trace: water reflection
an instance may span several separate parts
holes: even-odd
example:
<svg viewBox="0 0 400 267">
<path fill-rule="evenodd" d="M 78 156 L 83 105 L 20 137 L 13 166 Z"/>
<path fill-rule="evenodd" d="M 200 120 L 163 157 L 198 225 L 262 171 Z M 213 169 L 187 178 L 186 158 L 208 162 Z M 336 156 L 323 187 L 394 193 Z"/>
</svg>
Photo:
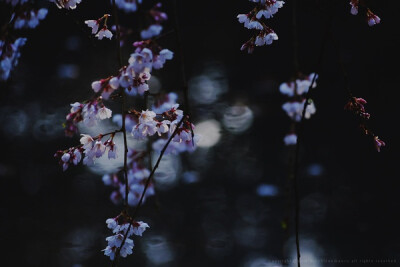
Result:
<svg viewBox="0 0 400 267">
<path fill-rule="evenodd" d="M 177 185 L 180 171 L 181 167 L 180 157 L 172 155 L 164 155 L 161 160 L 157 170 L 154 175 L 154 178 L 156 189 L 161 190 L 167 190 Z M 158 159 L 159 153 L 153 153 L 152 159 L 153 163 L 153 167 Z"/>
<path fill-rule="evenodd" d="M 96 241 L 99 237 L 98 229 L 94 228 L 77 228 L 65 236 L 59 255 L 59 266 L 72 266 L 88 259 L 96 253 L 99 253 L 94 248 Z"/>
<path fill-rule="evenodd" d="M 76 79 L 79 77 L 80 71 L 79 66 L 72 64 L 62 64 L 58 66 L 57 70 L 57 74 L 59 78 L 66 79 Z"/>
<path fill-rule="evenodd" d="M 279 191 L 278 187 L 274 185 L 266 184 L 259 184 L 256 189 L 257 195 L 261 196 L 262 197 L 274 197 L 278 195 Z"/>
<path fill-rule="evenodd" d="M 220 95 L 228 91 L 228 84 L 225 71 L 221 63 L 217 62 L 208 62 L 204 68 L 201 74 L 195 76 L 189 80 L 188 84 L 190 97 L 193 102 L 200 104 L 211 104 L 217 101 Z"/>
<path fill-rule="evenodd" d="M 196 127 L 195 129 L 196 133 L 200 135 L 200 139 L 197 145 L 200 147 L 208 148 L 213 146 L 217 144 L 221 137 L 221 130 L 220 123 L 215 120 L 211 119 L 198 123 L 196 123 Z"/>
<path fill-rule="evenodd" d="M 228 131 L 235 134 L 239 134 L 245 131 L 252 125 L 253 121 L 253 113 L 250 109 L 249 107 L 240 105 L 233 105 L 235 106 L 228 107 L 225 111 L 223 117 L 223 124 Z"/>
<path fill-rule="evenodd" d="M 173 261 L 175 257 L 175 253 L 172 246 L 164 236 L 160 235 L 148 235 L 142 240 L 143 250 L 146 255 L 148 261 L 153 264 L 158 265 L 164 264 Z"/>
</svg>

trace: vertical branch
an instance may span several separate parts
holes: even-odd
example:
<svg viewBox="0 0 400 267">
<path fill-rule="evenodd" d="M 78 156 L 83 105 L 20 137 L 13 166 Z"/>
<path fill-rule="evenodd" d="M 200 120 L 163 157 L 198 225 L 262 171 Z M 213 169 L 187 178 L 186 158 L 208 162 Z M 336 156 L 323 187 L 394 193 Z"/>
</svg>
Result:
<svg viewBox="0 0 400 267">
<path fill-rule="evenodd" d="M 294 71 L 295 75 L 297 75 L 299 71 L 299 67 L 298 48 L 298 41 L 297 22 L 297 0 L 293 0 L 292 3 L 292 24 L 293 44 L 293 63 Z"/>
<path fill-rule="evenodd" d="M 122 102 L 122 126 L 121 130 L 123 134 L 124 146 L 124 164 L 123 168 L 125 184 L 125 193 L 124 206 L 127 211 L 128 209 L 128 195 L 129 193 L 127 169 L 127 160 L 128 148 L 127 143 L 126 126 L 125 122 L 126 116 L 126 96 L 124 88 L 121 88 Z M 115 0 L 112 0 L 113 8 L 113 14 L 115 19 L 116 29 L 117 54 L 119 67 L 120 69 L 122 66 L 122 56 L 120 42 L 120 32 L 119 19 L 117 10 Z"/>
<path fill-rule="evenodd" d="M 154 174 L 158 167 L 167 148 L 170 143 L 179 130 L 179 128 L 182 124 L 184 122 L 185 116 L 183 116 L 176 126 L 175 130 L 169 138 L 167 142 L 162 149 L 158 158 L 155 165 L 146 181 L 144 188 L 139 201 L 129 221 L 129 225 L 121 243 L 121 244 L 116 251 L 114 259 L 112 262 L 112 267 L 116 267 L 119 259 L 120 253 L 120 251 L 125 243 L 126 240 L 129 232 L 132 226 L 132 224 L 137 215 L 138 212 L 143 202 L 144 197 L 149 185 L 152 178 L 153 178 Z"/>
<path fill-rule="evenodd" d="M 297 255 L 298 267 L 300 267 L 300 257 L 299 230 L 299 212 L 300 208 L 299 199 L 298 178 L 299 166 L 299 153 L 302 136 L 303 126 L 307 107 L 309 103 L 311 94 L 312 88 L 316 80 L 318 73 L 321 72 L 323 56 L 327 41 L 330 30 L 330 27 L 332 18 L 331 16 L 328 20 L 326 28 L 323 39 L 321 44 L 320 51 L 317 63 L 317 67 L 312 80 L 305 97 L 305 100 L 300 121 L 298 124 L 297 136 L 297 140 L 295 149 L 294 168 L 294 187 L 295 209 L 295 225 L 296 241 Z"/>
<path fill-rule="evenodd" d="M 184 96 L 184 114 L 187 114 L 189 118 L 190 130 L 191 130 L 192 140 L 193 146 L 194 144 L 194 138 L 193 140 L 194 133 L 192 127 L 191 120 L 191 116 L 189 104 L 188 93 L 188 88 L 186 72 L 185 66 L 184 53 L 183 44 L 180 30 L 179 25 L 179 21 L 178 17 L 179 11 L 177 0 L 174 0 L 173 5 L 174 3 L 174 26 L 176 39 L 177 49 L 179 51 L 180 65 L 182 87 Z"/>
</svg>

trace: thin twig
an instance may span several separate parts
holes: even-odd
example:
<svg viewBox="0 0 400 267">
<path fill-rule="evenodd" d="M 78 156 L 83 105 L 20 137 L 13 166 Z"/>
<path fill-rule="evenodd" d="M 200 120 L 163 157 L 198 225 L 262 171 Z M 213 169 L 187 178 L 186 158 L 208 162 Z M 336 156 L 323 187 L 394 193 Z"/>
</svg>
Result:
<svg viewBox="0 0 400 267">
<path fill-rule="evenodd" d="M 180 30 L 179 26 L 178 11 L 178 7 L 177 0 L 174 0 L 173 5 L 174 3 L 174 27 L 176 39 L 177 48 L 180 59 L 180 68 L 181 72 L 182 86 L 184 97 L 184 114 L 187 114 L 189 118 L 189 122 L 192 138 L 192 143 L 194 147 L 194 133 L 192 128 L 191 119 L 191 114 L 189 105 L 188 92 L 188 88 L 186 72 L 185 65 L 183 44 Z"/>
<path fill-rule="evenodd" d="M 325 48 L 330 30 L 332 18 L 331 16 L 328 20 L 326 28 L 323 39 L 321 44 L 320 51 L 317 63 L 317 67 L 315 72 L 311 83 L 305 96 L 305 100 L 300 121 L 298 124 L 297 136 L 297 140 L 295 149 L 294 176 L 293 182 L 294 184 L 295 218 L 295 229 L 296 241 L 297 257 L 298 267 L 300 267 L 300 259 L 301 255 L 300 255 L 299 232 L 299 212 L 300 208 L 299 197 L 298 182 L 299 160 L 299 151 L 302 135 L 303 126 L 307 107 L 308 106 L 311 95 L 312 88 L 316 80 L 317 76 L 321 71 L 322 65 L 322 61 Z"/>
<path fill-rule="evenodd" d="M 122 126 L 121 131 L 123 132 L 124 146 L 124 164 L 123 169 L 125 181 L 125 194 L 124 205 L 126 210 L 129 208 L 128 203 L 129 186 L 128 185 L 128 176 L 127 171 L 128 173 L 127 160 L 128 148 L 127 144 L 126 125 L 125 121 L 126 117 L 126 98 L 125 89 L 121 87 L 122 103 Z M 112 0 L 113 8 L 113 12 L 116 28 L 117 55 L 119 68 L 123 67 L 122 66 L 122 56 L 120 42 L 120 32 L 119 19 L 117 10 L 115 0 Z"/>
<path fill-rule="evenodd" d="M 131 217 L 128 228 L 121 243 L 121 244 L 116 251 L 114 259 L 112 263 L 112 267 L 113 267 L 117 266 L 117 262 L 119 258 L 120 254 L 120 250 L 121 250 L 126 240 L 131 227 L 133 222 L 136 217 L 139 210 L 143 202 L 144 197 L 149 185 L 152 178 L 159 165 L 164 154 L 168 146 L 174 137 L 177 133 L 185 118 L 185 116 L 183 116 L 176 126 L 176 127 L 174 131 L 161 151 L 156 163 L 147 179 L 142 193 L 139 201 Z"/>
</svg>

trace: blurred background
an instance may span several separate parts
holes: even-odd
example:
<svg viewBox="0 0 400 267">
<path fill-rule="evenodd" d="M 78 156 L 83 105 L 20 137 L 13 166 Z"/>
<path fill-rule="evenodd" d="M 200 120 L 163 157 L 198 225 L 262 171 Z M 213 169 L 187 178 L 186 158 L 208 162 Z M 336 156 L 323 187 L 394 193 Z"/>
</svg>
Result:
<svg viewBox="0 0 400 267">
<path fill-rule="evenodd" d="M 295 259 L 295 252 L 292 191 L 288 178 L 291 149 L 284 144 L 283 138 L 289 130 L 291 121 L 280 106 L 288 99 L 279 93 L 279 85 L 294 75 L 293 54 L 292 1 L 288 1 L 268 23 L 278 34 L 279 40 L 267 47 L 259 47 L 250 55 L 240 50 L 241 45 L 250 38 L 251 32 L 237 21 L 236 14 L 249 12 L 254 5 L 249 1 L 179 1 L 178 15 L 183 42 L 185 63 L 188 78 L 190 107 L 197 133 L 203 135 L 197 151 L 176 157 L 165 157 L 156 175 L 156 195 L 148 199 L 141 209 L 138 218 L 151 225 L 141 238 L 134 237 L 134 254 L 120 261 L 120 266 L 239 266 L 249 267 L 282 266 L 281 259 Z M 397 124 L 399 55 L 400 38 L 398 16 L 394 1 L 369 1 L 368 5 L 382 19 L 381 24 L 369 28 L 363 12 L 356 16 L 351 15 L 349 1 L 345 0 L 328 5 L 329 1 L 303 0 L 297 6 L 298 47 L 300 70 L 307 75 L 315 71 L 328 13 L 333 14 L 332 29 L 349 76 L 349 85 L 355 96 L 367 99 L 366 109 L 372 115 L 368 125 L 387 145 L 378 154 L 371 139 L 363 135 L 354 116 L 343 109 L 348 97 L 337 54 L 331 42 L 327 43 L 317 87 L 312 96 L 318 111 L 305 123 L 299 158 L 300 242 L 303 266 L 346 266 L 329 260 L 359 260 L 353 266 L 365 265 L 360 260 L 398 260 L 390 264 L 375 263 L 371 266 L 396 266 L 400 264 L 399 217 L 399 185 Z M 55 151 L 77 145 L 79 137 L 65 138 L 62 125 L 71 103 L 87 99 L 92 95 L 91 82 L 115 73 L 118 67 L 114 40 L 96 41 L 83 21 L 100 17 L 105 13 L 111 13 L 110 3 L 83 0 L 76 10 L 66 12 L 45 1 L 37 1 L 38 6 L 49 8 L 48 17 L 35 29 L 19 32 L 29 40 L 22 49 L 20 60 L 9 81 L 0 83 L 0 140 L 4 149 L 0 159 L 1 220 L 2 266 L 110 266 L 110 261 L 101 250 L 107 246 L 105 239 L 110 233 L 105 224 L 106 219 L 118 215 L 121 209 L 108 200 L 112 189 L 103 184 L 101 174 L 116 168 L 122 161 L 122 156 L 111 165 L 104 161 L 90 169 L 80 164 L 63 172 L 54 156 Z M 150 87 L 163 92 L 176 91 L 179 96 L 178 102 L 183 103 L 177 46 L 173 33 L 159 40 L 160 45 L 175 52 L 175 58 L 159 70 L 154 70 Z M 137 25 L 135 15 L 120 12 L 121 24 L 134 29 Z M 122 51 L 125 63 L 133 49 L 130 44 L 136 39 L 128 39 Z M 9 20 L 8 6 L 1 2 L 1 24 Z M 165 12 L 173 19 L 173 4 L 162 0 Z M 119 104 L 109 101 L 107 106 L 120 113 Z M 100 125 L 99 129 L 113 128 L 112 121 Z M 164 32 L 172 29 L 172 20 L 164 24 Z M 144 0 L 143 7 L 151 7 L 156 1 Z M 140 109 L 144 103 L 132 101 L 132 105 Z"/>
</svg>

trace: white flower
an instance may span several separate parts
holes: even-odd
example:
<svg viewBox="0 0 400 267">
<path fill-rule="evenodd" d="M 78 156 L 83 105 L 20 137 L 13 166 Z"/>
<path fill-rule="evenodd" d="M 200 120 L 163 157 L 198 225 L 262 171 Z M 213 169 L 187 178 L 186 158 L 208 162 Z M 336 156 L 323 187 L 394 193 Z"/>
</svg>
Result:
<svg viewBox="0 0 400 267">
<path fill-rule="evenodd" d="M 350 12 L 352 15 L 356 15 L 358 14 L 358 10 L 359 0 L 350 0 L 351 9 Z"/>
<path fill-rule="evenodd" d="M 106 146 L 100 141 L 96 141 L 95 145 L 93 146 L 92 150 L 97 158 L 101 157 L 105 152 L 106 148 Z"/>
<path fill-rule="evenodd" d="M 92 34 L 96 34 L 98 32 L 99 24 L 97 20 L 86 20 L 85 23 L 86 25 L 87 23 L 88 27 L 92 28 Z"/>
<path fill-rule="evenodd" d="M 149 39 L 160 34 L 163 28 L 161 25 L 157 24 L 152 24 L 154 25 L 150 25 L 147 29 L 141 31 L 141 38 L 144 40 Z"/>
<path fill-rule="evenodd" d="M 297 142 L 297 135 L 292 133 L 293 134 L 288 134 L 284 137 L 284 141 L 285 145 L 295 145 Z"/>
<path fill-rule="evenodd" d="M 142 3 L 142 0 L 137 0 L 139 1 L 133 0 L 115 0 L 117 7 L 123 10 L 128 13 L 129 12 L 135 12 L 137 9 L 137 5 Z"/>
<path fill-rule="evenodd" d="M 380 22 L 380 18 L 374 14 L 369 10 L 367 12 L 368 24 L 369 26 L 373 26 L 373 25 L 381 23 Z"/>
<path fill-rule="evenodd" d="M 148 224 L 141 221 L 135 223 L 139 225 L 134 227 L 133 228 L 133 233 L 138 236 L 142 236 L 142 233 L 147 229 L 145 228 L 149 228 L 149 225 Z"/>
<path fill-rule="evenodd" d="M 289 117 L 298 122 L 301 120 L 305 101 L 305 99 L 301 102 L 296 102 L 298 101 L 291 102 L 287 102 L 282 105 L 282 108 L 285 110 Z M 310 98 L 306 110 L 305 115 L 305 119 L 309 119 L 313 113 L 314 114 L 316 112 L 316 108 L 313 101 Z"/>
<path fill-rule="evenodd" d="M 157 131 L 157 122 L 153 119 L 157 116 L 156 115 L 153 111 L 145 110 L 147 111 L 142 111 L 141 115 L 139 118 L 139 124 L 135 126 L 132 132 L 133 136 L 138 139 L 141 139 L 147 136 L 151 136 L 155 134 Z"/>
<path fill-rule="evenodd" d="M 104 184 L 109 186 L 112 185 L 113 182 L 111 176 L 109 174 L 105 174 L 104 176 L 103 174 L 102 180 Z M 109 227 L 107 228 L 113 229 L 115 228 L 111 228 Z M 106 224 L 108 220 L 110 220 L 109 218 L 106 222 Z"/>
<path fill-rule="evenodd" d="M 274 32 L 267 34 L 264 38 L 265 44 L 268 45 L 273 44 L 271 43 L 275 40 L 278 40 L 278 37 L 276 33 Z"/>
<path fill-rule="evenodd" d="M 130 65 L 131 68 L 133 69 L 134 73 L 140 73 L 146 71 L 146 69 L 148 69 L 147 71 L 150 71 L 152 67 L 153 54 L 151 50 L 147 48 L 144 48 L 143 50 L 137 53 L 134 53 L 130 55 L 130 57 L 128 61 Z"/>
<path fill-rule="evenodd" d="M 113 35 L 107 28 L 108 27 L 104 27 L 94 36 L 96 37 L 100 40 L 102 40 L 105 36 L 105 38 L 109 38 L 111 41 L 111 39 Z"/>
<path fill-rule="evenodd" d="M 255 20 L 251 20 L 248 24 L 246 28 L 251 29 L 263 30 L 264 28 L 263 26 L 259 21 Z"/>
<path fill-rule="evenodd" d="M 292 83 L 282 83 L 279 88 L 279 89 L 281 93 L 290 97 L 294 96 L 294 92 L 295 88 L 294 87 L 294 83 L 290 82 Z"/>
<path fill-rule="evenodd" d="M 85 134 L 81 134 L 82 137 L 80 138 L 80 142 L 83 146 L 84 149 L 91 148 L 92 148 L 94 140 L 90 135 Z"/>
<path fill-rule="evenodd" d="M 117 247 L 112 247 L 108 246 L 102 251 L 104 251 L 104 255 L 109 256 L 110 258 L 110 260 L 114 260 L 115 256 L 115 253 L 117 249 Z"/>
<path fill-rule="evenodd" d="M 61 9 L 61 8 L 70 9 L 75 9 L 77 5 L 77 4 L 81 3 L 81 0 L 49 0 L 57 5 L 57 7 Z"/>
<path fill-rule="evenodd" d="M 164 49 L 160 51 L 159 55 L 155 56 L 153 62 L 153 68 L 157 69 L 161 69 L 167 60 L 171 60 L 173 57 L 173 52 L 167 49 Z"/>
<path fill-rule="evenodd" d="M 92 82 L 91 86 L 95 93 L 96 91 L 96 93 L 99 92 L 102 87 L 102 82 L 100 81 L 95 81 L 93 82 Z"/>
<path fill-rule="evenodd" d="M 80 162 L 82 157 L 81 152 L 77 149 L 75 149 L 72 156 L 72 160 L 74 165 L 76 165 Z"/>
<path fill-rule="evenodd" d="M 248 16 L 249 15 L 243 14 L 239 14 L 237 17 L 240 23 L 244 23 L 244 27 L 248 28 L 249 22 L 250 24 L 250 20 Z"/>
<path fill-rule="evenodd" d="M 125 256 L 129 255 L 133 253 L 133 246 L 134 248 L 133 240 L 128 238 L 127 237 L 123 246 L 120 251 L 120 256 L 123 257 L 127 257 Z"/>
<path fill-rule="evenodd" d="M 94 155 L 90 154 L 88 155 L 86 155 L 83 160 L 83 164 L 89 166 L 93 166 L 94 164 Z"/>
<path fill-rule="evenodd" d="M 256 15 L 257 19 L 259 19 L 263 16 L 267 19 L 271 18 L 274 14 L 278 12 L 278 9 L 282 7 L 284 3 L 284 1 L 271 1 L 271 3 L 265 4 L 264 9 L 259 10 L 259 11 Z"/>
<path fill-rule="evenodd" d="M 120 247 L 120 245 L 121 245 L 124 238 L 124 235 L 122 234 L 115 234 L 117 235 L 110 236 L 106 238 L 106 241 L 108 241 L 108 246 L 113 247 Z"/>
<path fill-rule="evenodd" d="M 111 87 L 111 88 L 115 90 L 119 88 L 119 79 L 118 77 L 114 77 L 109 80 L 109 84 Z"/>
<path fill-rule="evenodd" d="M 105 144 L 108 149 L 109 149 L 108 152 L 108 158 L 111 159 L 111 158 L 116 159 L 117 157 L 117 153 L 116 155 L 117 150 L 117 146 L 115 144 L 112 140 L 108 140 Z"/>
<path fill-rule="evenodd" d="M 153 122 L 155 117 L 156 117 L 156 113 L 152 111 L 146 110 L 147 111 L 142 111 L 141 116 L 139 118 L 139 123 L 144 123 Z"/>
<path fill-rule="evenodd" d="M 266 45 L 271 45 L 274 40 L 278 40 L 278 37 L 276 33 L 275 32 L 271 32 L 267 34 L 267 33 L 263 31 L 258 35 L 257 36 L 255 41 L 255 45 L 259 46 Z"/>
<path fill-rule="evenodd" d="M 112 230 L 114 230 L 117 226 L 118 224 L 115 218 L 110 218 L 106 220 L 107 227 Z"/>
<path fill-rule="evenodd" d="M 105 107 L 100 108 L 97 113 L 97 117 L 102 120 L 106 119 L 111 118 L 112 114 L 112 111 L 104 106 Z"/>
<path fill-rule="evenodd" d="M 70 156 L 70 153 L 66 153 L 62 155 L 64 156 L 61 157 L 61 159 L 63 162 L 68 162 L 70 158 L 71 154 Z"/>
<path fill-rule="evenodd" d="M 168 126 L 171 122 L 168 120 L 164 120 L 159 124 L 157 125 L 158 127 L 157 131 L 159 136 L 161 136 L 161 134 L 166 133 L 168 132 L 169 128 L 169 126 Z"/>
</svg>

